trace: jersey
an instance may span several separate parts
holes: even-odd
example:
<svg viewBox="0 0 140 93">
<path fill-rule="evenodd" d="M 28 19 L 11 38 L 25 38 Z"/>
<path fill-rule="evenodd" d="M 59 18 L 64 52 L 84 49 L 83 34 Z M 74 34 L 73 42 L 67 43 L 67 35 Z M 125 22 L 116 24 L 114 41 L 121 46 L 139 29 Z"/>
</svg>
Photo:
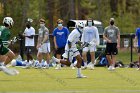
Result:
<svg viewBox="0 0 140 93">
<path fill-rule="evenodd" d="M 85 27 L 83 32 L 81 40 L 83 43 L 86 42 L 91 42 L 94 38 L 99 45 L 100 40 L 99 37 L 99 35 L 97 27 L 93 26 L 89 27 L 88 25 L 87 27 Z"/>
<path fill-rule="evenodd" d="M 3 26 L 1 26 L 0 29 L 0 36 L 1 44 L 3 44 L 3 46 L 8 47 L 8 44 L 11 34 L 9 29 Z"/>
<path fill-rule="evenodd" d="M 38 43 L 41 43 L 43 40 L 46 34 L 48 36 L 48 40 L 47 40 L 43 43 L 48 43 L 49 41 L 49 32 L 48 28 L 44 27 L 40 27 L 42 28 L 39 28 L 38 33 L 38 39 L 39 37 L 38 41 L 39 39 Z"/>
<path fill-rule="evenodd" d="M 138 41 L 138 47 L 140 47 L 140 28 L 137 28 L 136 30 L 136 34 Z"/>
<path fill-rule="evenodd" d="M 26 28 L 24 32 L 25 36 L 28 36 L 35 35 L 35 29 L 32 27 L 28 28 L 30 29 Z M 25 46 L 34 46 L 35 45 L 34 42 L 34 37 L 32 38 L 25 37 Z"/>
<path fill-rule="evenodd" d="M 7 49 L 8 45 L 8 42 L 10 38 L 10 34 L 11 36 L 10 32 L 11 31 L 7 28 L 3 26 L 0 26 L 0 55 L 4 55 L 8 53 L 9 51 L 8 47 Z"/>
<path fill-rule="evenodd" d="M 113 42 L 111 43 L 117 43 L 117 38 L 120 33 L 119 28 L 115 26 L 110 26 L 106 27 L 104 31 L 104 35 L 110 40 Z"/>
<path fill-rule="evenodd" d="M 56 38 L 56 43 L 59 49 L 60 48 L 65 47 L 69 33 L 69 30 L 65 27 L 63 27 L 62 30 L 60 30 L 57 28 L 55 28 L 53 32 L 53 36 L 57 37 Z"/>
</svg>

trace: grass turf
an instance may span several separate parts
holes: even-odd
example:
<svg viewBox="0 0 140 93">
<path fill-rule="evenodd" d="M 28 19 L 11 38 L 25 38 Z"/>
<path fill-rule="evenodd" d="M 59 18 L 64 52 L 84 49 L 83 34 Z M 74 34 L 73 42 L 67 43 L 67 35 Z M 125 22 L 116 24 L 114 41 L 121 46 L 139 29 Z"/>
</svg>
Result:
<svg viewBox="0 0 140 93">
<path fill-rule="evenodd" d="M 98 67 L 94 69 L 96 70 L 82 70 L 83 74 L 89 77 L 87 78 L 79 78 L 81 79 L 76 78 L 76 70 L 72 70 L 71 68 L 67 67 L 66 67 L 61 70 L 55 70 L 54 68 L 46 69 L 33 69 L 35 68 L 29 69 L 23 69 L 18 67 L 17 69 L 20 71 L 20 74 L 16 76 L 9 76 L 5 74 L 1 71 L 0 74 L 0 92 L 3 93 L 116 93 L 120 92 L 125 93 L 140 93 L 140 81 L 139 79 L 140 75 L 140 71 L 136 71 L 136 69 L 130 68 L 117 68 L 116 71 L 108 71 L 107 68 L 103 67 Z"/>
</svg>

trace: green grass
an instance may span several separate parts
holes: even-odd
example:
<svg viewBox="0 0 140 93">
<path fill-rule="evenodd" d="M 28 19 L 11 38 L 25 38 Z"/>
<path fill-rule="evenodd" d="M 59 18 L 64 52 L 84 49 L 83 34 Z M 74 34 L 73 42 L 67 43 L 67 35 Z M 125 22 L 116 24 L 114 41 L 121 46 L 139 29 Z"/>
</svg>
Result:
<svg viewBox="0 0 140 93">
<path fill-rule="evenodd" d="M 115 70 L 117 71 L 108 71 L 107 68 L 103 67 L 98 67 L 94 70 L 82 70 L 83 74 L 89 77 L 87 78 L 82 78 L 80 79 L 76 78 L 76 70 L 72 70 L 71 68 L 67 67 L 63 68 L 63 70 L 54 70 L 54 68 L 46 69 L 33 69 L 35 68 L 29 69 L 23 69 L 18 67 L 17 69 L 20 71 L 20 74 L 16 76 L 9 76 L 1 72 L 0 73 L 0 93 L 35 93 L 61 93 L 116 93 L 120 92 L 125 93 L 139 93 L 140 91 L 140 82 L 139 78 L 140 76 L 140 72 L 135 69 L 129 68 L 119 68 Z"/>
<path fill-rule="evenodd" d="M 16 76 L 9 76 L 0 71 L 0 93 L 140 93 L 140 81 L 139 79 L 140 75 L 140 71 L 136 71 L 136 69 L 134 68 L 119 68 L 115 70 L 117 71 L 108 71 L 107 68 L 103 67 L 96 67 L 95 70 L 84 70 L 81 72 L 85 75 L 89 77 L 87 78 L 77 79 L 76 76 L 76 70 L 74 70 L 70 69 L 72 68 L 66 67 L 61 70 L 53 70 L 55 69 L 51 67 L 50 69 L 33 69 L 35 68 L 28 69 L 24 69 L 17 67 L 16 67 L 20 72 L 20 74 Z M 129 64 L 130 62 L 130 50 L 126 49 L 128 50 L 121 50 L 119 51 L 119 55 L 117 55 L 117 60 L 121 60 L 124 64 Z M 133 52 L 133 61 L 135 61 L 139 58 L 138 57 L 136 52 Z"/>
</svg>

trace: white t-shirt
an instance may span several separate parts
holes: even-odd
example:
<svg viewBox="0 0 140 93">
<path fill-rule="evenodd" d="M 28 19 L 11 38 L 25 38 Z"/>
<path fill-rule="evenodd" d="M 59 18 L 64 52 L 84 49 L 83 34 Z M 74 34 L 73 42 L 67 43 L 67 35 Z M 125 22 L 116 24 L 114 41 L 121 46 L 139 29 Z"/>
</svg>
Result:
<svg viewBox="0 0 140 93">
<path fill-rule="evenodd" d="M 28 30 L 27 26 L 24 32 L 25 36 L 28 36 L 35 35 L 35 29 L 32 27 L 31 26 Z M 32 38 L 25 37 L 25 46 L 35 46 L 34 41 L 34 37 Z"/>
</svg>

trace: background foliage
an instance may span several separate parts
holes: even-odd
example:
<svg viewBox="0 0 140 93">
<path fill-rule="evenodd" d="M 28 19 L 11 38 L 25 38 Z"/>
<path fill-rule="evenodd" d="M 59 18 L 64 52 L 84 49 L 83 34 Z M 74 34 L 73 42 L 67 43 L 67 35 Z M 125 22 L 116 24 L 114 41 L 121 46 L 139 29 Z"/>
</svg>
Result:
<svg viewBox="0 0 140 93">
<path fill-rule="evenodd" d="M 120 29 L 122 34 L 123 33 L 134 33 L 136 28 L 137 27 L 138 27 L 140 23 L 139 19 L 140 19 L 139 14 L 140 16 L 140 9 L 139 11 L 140 4 L 140 0 L 0 0 L 0 22 L 2 25 L 2 21 L 5 16 L 10 16 L 14 18 L 15 24 L 12 30 L 13 30 L 13 35 L 15 35 L 19 32 L 24 30 L 25 26 L 25 21 L 27 18 L 31 18 L 34 19 L 33 25 L 36 29 L 37 31 L 38 25 L 38 20 L 41 18 L 45 18 L 47 23 L 47 27 L 49 28 L 51 33 L 56 25 L 56 20 L 59 18 L 63 19 L 65 24 L 65 26 L 69 19 L 86 19 L 87 17 L 91 17 L 97 20 L 98 20 L 102 21 L 104 26 L 107 26 L 109 23 L 109 19 L 110 17 L 114 17 L 116 20 L 116 24 Z"/>
</svg>

